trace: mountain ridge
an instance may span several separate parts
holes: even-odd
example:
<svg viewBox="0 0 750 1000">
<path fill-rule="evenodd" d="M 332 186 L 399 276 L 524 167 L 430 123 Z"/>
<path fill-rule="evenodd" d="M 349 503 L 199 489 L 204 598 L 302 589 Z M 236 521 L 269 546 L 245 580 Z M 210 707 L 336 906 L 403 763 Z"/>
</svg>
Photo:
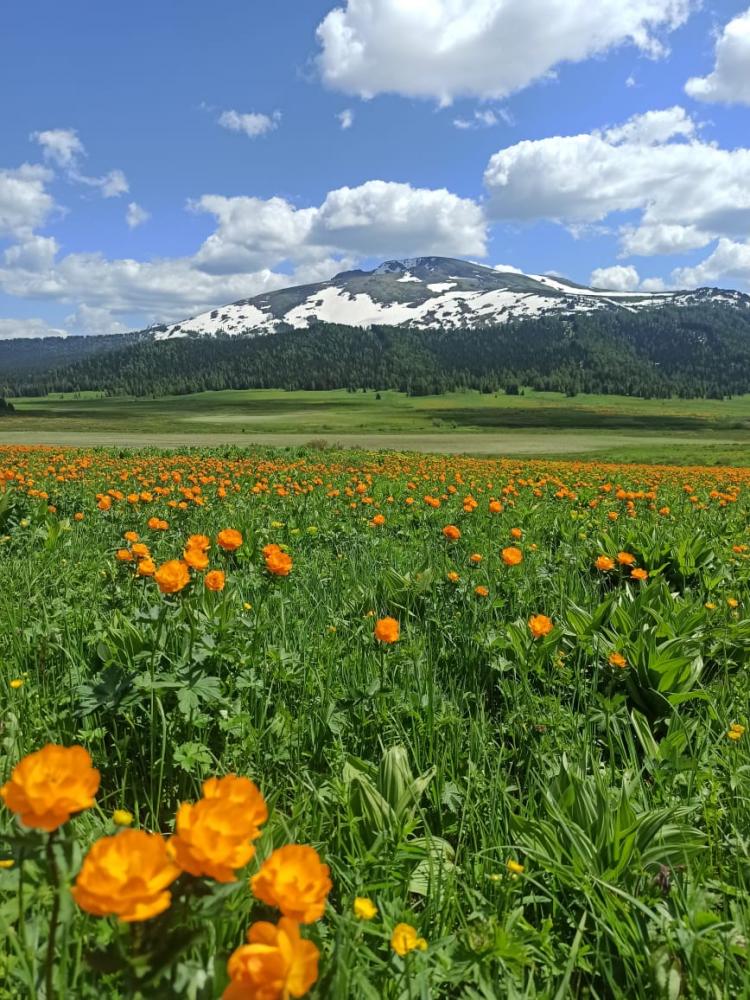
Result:
<svg viewBox="0 0 750 1000">
<path fill-rule="evenodd" d="M 620 310 L 633 312 L 656 307 L 719 304 L 750 310 L 750 296 L 735 290 L 712 288 L 646 292 L 590 288 L 557 276 L 532 274 L 496 268 L 454 258 L 427 256 L 384 261 L 372 270 L 355 269 L 341 272 L 326 281 L 288 287 L 239 300 L 176 323 L 149 328 L 157 341 L 196 335 L 214 336 L 220 333 L 232 336 L 259 335 L 291 329 L 305 329 L 317 321 L 357 327 L 388 326 L 421 329 L 474 329 L 501 325 L 513 320 Z"/>
</svg>

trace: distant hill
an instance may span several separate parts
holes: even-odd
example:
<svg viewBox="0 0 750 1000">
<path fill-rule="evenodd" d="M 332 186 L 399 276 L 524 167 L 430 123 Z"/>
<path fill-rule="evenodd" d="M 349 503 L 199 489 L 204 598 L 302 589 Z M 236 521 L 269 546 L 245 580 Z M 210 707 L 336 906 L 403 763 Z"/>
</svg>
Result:
<svg viewBox="0 0 750 1000">
<path fill-rule="evenodd" d="M 524 385 L 574 394 L 581 391 L 649 396 L 721 397 L 750 391 L 750 297 L 737 291 L 714 289 L 657 293 L 627 293 L 585 288 L 558 278 L 501 271 L 450 258 L 424 257 L 385 263 L 371 271 L 348 271 L 324 283 L 287 288 L 226 306 L 183 322 L 119 336 L 0 341 L 0 394 L 7 396 L 93 390 L 136 395 L 181 393 L 224 388 L 396 388 L 416 395 L 459 388 L 514 392 Z"/>
</svg>

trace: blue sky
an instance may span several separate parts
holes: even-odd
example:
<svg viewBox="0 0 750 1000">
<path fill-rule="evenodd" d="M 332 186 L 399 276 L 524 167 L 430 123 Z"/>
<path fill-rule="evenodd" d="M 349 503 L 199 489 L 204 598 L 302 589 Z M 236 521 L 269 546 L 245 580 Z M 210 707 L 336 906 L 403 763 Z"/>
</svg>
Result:
<svg viewBox="0 0 750 1000">
<path fill-rule="evenodd" d="M 0 336 L 123 331 L 158 320 L 176 320 L 222 303 L 290 283 L 324 279 L 341 269 L 419 253 L 443 253 L 625 289 L 708 284 L 750 288 L 750 8 L 730 0 L 454 0 L 323 0 L 157 4 L 135 0 L 127 5 L 8 0 L 0 13 L 0 327 Z"/>
</svg>

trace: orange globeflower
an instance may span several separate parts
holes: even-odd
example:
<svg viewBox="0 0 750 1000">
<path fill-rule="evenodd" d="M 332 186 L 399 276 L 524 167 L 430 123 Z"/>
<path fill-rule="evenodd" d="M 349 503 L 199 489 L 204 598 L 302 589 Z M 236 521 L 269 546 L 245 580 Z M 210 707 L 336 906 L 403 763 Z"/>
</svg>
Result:
<svg viewBox="0 0 750 1000">
<path fill-rule="evenodd" d="M 14 768 L 9 781 L 0 788 L 0 796 L 11 811 L 17 814 L 21 822 L 28 827 L 50 832 L 67 822 L 73 814 L 92 806 L 100 781 L 99 771 L 94 768 L 88 751 L 81 746 L 65 747 L 47 743 L 43 748 L 24 757 Z"/>
<path fill-rule="evenodd" d="M 291 557 L 277 546 L 265 554 L 265 566 L 268 572 L 275 576 L 288 576 L 293 568 L 293 561 Z M 266 546 L 267 549 L 272 547 Z"/>
<path fill-rule="evenodd" d="M 137 575 L 143 577 L 153 577 L 156 571 L 156 566 L 151 558 L 145 558 L 140 560 L 137 567 Z"/>
<path fill-rule="evenodd" d="M 409 924 L 403 923 L 399 923 L 394 929 L 391 938 L 390 943 L 393 950 L 401 957 L 414 950 L 421 950 L 423 951 L 427 949 L 427 943 L 425 939 L 419 936 L 415 928 Z"/>
<path fill-rule="evenodd" d="M 615 562 L 611 557 L 604 555 L 600 555 L 595 561 L 596 569 L 602 572 L 605 572 L 613 570 L 615 566 Z"/>
<path fill-rule="evenodd" d="M 632 579 L 640 580 L 642 581 L 647 579 L 649 575 L 647 570 L 640 568 L 636 568 L 631 571 L 630 575 Z"/>
<path fill-rule="evenodd" d="M 159 567 L 154 574 L 154 578 L 160 591 L 165 594 L 171 594 L 181 591 L 190 581 L 190 576 L 188 567 L 185 562 L 178 560 L 170 560 Z"/>
<path fill-rule="evenodd" d="M 492 513 L 501 513 L 503 510 L 503 505 L 498 501 L 491 501 L 489 504 L 489 511 Z"/>
<path fill-rule="evenodd" d="M 612 652 L 608 659 L 609 664 L 618 668 L 623 669 L 627 666 L 627 660 L 621 653 L 617 652 Z"/>
<path fill-rule="evenodd" d="M 118 550 L 115 555 L 116 559 L 121 562 L 129 562 L 133 561 L 133 556 L 128 549 L 123 548 Z"/>
<path fill-rule="evenodd" d="M 219 532 L 217 536 L 217 543 L 224 551 L 231 552 L 235 551 L 242 545 L 244 540 L 242 534 L 238 530 L 229 528 Z"/>
<path fill-rule="evenodd" d="M 150 551 L 147 545 L 143 543 L 136 543 L 132 545 L 131 552 L 134 557 L 139 560 L 150 557 Z"/>
<path fill-rule="evenodd" d="M 477 565 L 483 561 L 483 557 L 480 553 L 475 553 L 470 556 L 470 561 L 473 565 Z"/>
<path fill-rule="evenodd" d="M 513 527 L 510 531 L 511 536 L 515 539 L 521 539 L 523 535 L 523 530 L 517 527 Z"/>
<path fill-rule="evenodd" d="M 502 560 L 506 565 L 511 566 L 519 565 L 523 560 L 523 554 L 521 550 L 514 546 L 510 546 L 503 549 L 501 553 Z"/>
<path fill-rule="evenodd" d="M 186 548 L 195 549 L 202 551 L 207 551 L 210 547 L 211 543 L 209 537 L 203 534 L 190 535 L 186 543 Z"/>
<path fill-rule="evenodd" d="M 220 779 L 212 778 L 203 784 L 203 798 L 197 803 L 182 803 L 177 811 L 175 835 L 169 843 L 177 865 L 196 877 L 207 876 L 223 883 L 235 882 L 235 870 L 244 867 L 256 852 L 252 842 L 260 836 L 260 827 L 267 819 L 268 813 L 264 798 L 258 788 L 249 778 L 228 775 Z"/>
<path fill-rule="evenodd" d="M 385 515 L 378 513 L 371 519 L 370 524 L 373 526 L 382 526 L 386 521 Z"/>
<path fill-rule="evenodd" d="M 621 565 L 626 566 L 630 566 L 634 565 L 636 561 L 636 557 L 631 553 L 623 551 L 620 551 L 617 556 L 617 562 Z"/>
<path fill-rule="evenodd" d="M 460 580 L 460 575 L 455 571 L 449 571 L 447 574 L 447 578 L 450 582 L 455 583 Z"/>
<path fill-rule="evenodd" d="M 199 571 L 205 570 L 209 564 L 209 559 L 205 550 L 187 545 L 183 553 L 183 561 L 190 567 Z"/>
<path fill-rule="evenodd" d="M 474 587 L 474 592 L 476 596 L 481 597 L 487 597 L 489 594 L 489 590 L 486 586 L 481 585 Z"/>
<path fill-rule="evenodd" d="M 207 573 L 203 583 L 208 591 L 218 592 L 223 590 L 225 586 L 225 574 L 219 570 L 214 570 Z"/>
<path fill-rule="evenodd" d="M 548 635 L 552 630 L 554 626 L 552 620 L 545 615 L 541 614 L 531 615 L 528 621 L 528 627 L 535 639 Z"/>
<path fill-rule="evenodd" d="M 442 530 L 443 535 L 448 539 L 453 541 L 460 539 L 461 535 L 459 528 L 454 525 L 450 524 L 445 526 Z"/>
<path fill-rule="evenodd" d="M 329 867 L 322 863 L 316 850 L 312 846 L 287 845 L 274 851 L 261 867 L 258 873 L 251 878 L 250 884 L 255 897 L 269 905 L 278 907 L 284 916 L 303 923 L 310 923 L 319 919 L 325 910 L 326 900 L 332 886 Z"/>
<path fill-rule="evenodd" d="M 385 617 L 378 620 L 375 626 L 374 635 L 377 640 L 386 644 L 392 644 L 398 642 L 400 635 L 400 625 L 398 621 L 391 617 Z"/>
<path fill-rule="evenodd" d="M 180 870 L 170 857 L 166 842 L 161 835 L 140 830 L 126 829 L 113 836 L 104 837 L 95 842 L 86 856 L 71 893 L 75 901 L 83 910 L 96 916 L 116 915 L 123 922 L 136 922 L 149 919 L 165 911 L 171 903 L 171 894 L 167 888 L 180 874 Z"/>
<path fill-rule="evenodd" d="M 74 515 L 74 521 L 79 522 L 80 522 L 84 520 L 84 514 L 81 512 L 76 512 Z"/>
<path fill-rule="evenodd" d="M 253 923 L 247 934 L 248 943 L 237 948 L 229 958 L 227 969 L 231 982 L 222 995 L 222 1000 L 284 1000 L 302 997 L 317 980 L 319 952 L 315 945 L 301 937 L 298 923 L 282 916 L 277 925 L 263 921 Z"/>
<path fill-rule="evenodd" d="M 139 541 L 139 536 L 137 532 L 130 530 L 125 532 L 123 536 L 126 541 L 133 543 Z"/>
</svg>

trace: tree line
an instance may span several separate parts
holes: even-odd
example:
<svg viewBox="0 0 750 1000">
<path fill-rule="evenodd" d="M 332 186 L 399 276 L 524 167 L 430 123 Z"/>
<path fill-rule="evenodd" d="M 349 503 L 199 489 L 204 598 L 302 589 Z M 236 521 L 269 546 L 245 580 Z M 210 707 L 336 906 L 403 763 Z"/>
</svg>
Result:
<svg viewBox="0 0 750 1000">
<path fill-rule="evenodd" d="M 208 390 L 255 388 L 308 389 L 396 389 L 416 396 L 463 389 L 516 392 L 523 386 L 575 395 L 579 392 L 654 397 L 716 398 L 750 392 L 750 311 L 715 304 L 678 307 L 544 317 L 474 330 L 421 330 L 380 326 L 365 329 L 318 323 L 305 330 L 288 330 L 265 336 L 192 336 L 160 342 L 141 334 L 124 341 L 106 337 L 107 345 L 87 346 L 86 355 L 62 365 L 58 355 L 34 368 L 28 352 L 15 370 L 5 357 L 0 371 L 0 393 L 8 396 L 96 390 L 137 396 L 193 393 Z"/>
</svg>

